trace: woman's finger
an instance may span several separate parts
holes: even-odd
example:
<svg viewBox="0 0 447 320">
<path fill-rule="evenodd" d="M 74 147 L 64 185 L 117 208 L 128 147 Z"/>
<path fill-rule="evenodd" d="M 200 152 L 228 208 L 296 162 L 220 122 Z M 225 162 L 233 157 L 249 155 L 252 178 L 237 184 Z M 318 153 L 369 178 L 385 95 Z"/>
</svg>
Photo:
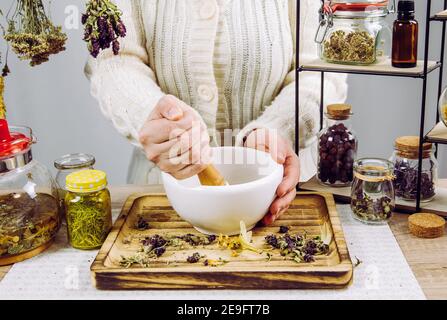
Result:
<svg viewBox="0 0 447 320">
<path fill-rule="evenodd" d="M 296 195 L 296 190 L 292 190 L 283 197 L 282 198 L 278 198 L 274 201 L 270 207 L 269 212 L 265 217 L 264 216 L 263 222 L 266 226 L 272 223 L 282 214 L 287 210 L 294 199 L 295 199 Z"/>
<path fill-rule="evenodd" d="M 292 155 L 288 156 L 284 165 L 284 176 L 283 180 L 280 184 L 277 189 L 277 196 L 281 198 L 289 192 L 295 189 L 299 181 L 300 168 L 299 159 L 294 153 Z"/>
<path fill-rule="evenodd" d="M 181 180 L 189 178 L 201 172 L 205 169 L 207 165 L 205 164 L 194 164 L 192 165 L 186 166 L 185 168 L 172 174 L 176 179 Z"/>
</svg>

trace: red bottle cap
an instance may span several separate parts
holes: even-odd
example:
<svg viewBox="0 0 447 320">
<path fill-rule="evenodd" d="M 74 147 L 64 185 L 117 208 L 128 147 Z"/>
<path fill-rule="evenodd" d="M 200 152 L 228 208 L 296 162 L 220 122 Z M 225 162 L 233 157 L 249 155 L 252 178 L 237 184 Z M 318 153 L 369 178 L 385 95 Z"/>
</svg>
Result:
<svg viewBox="0 0 447 320">
<path fill-rule="evenodd" d="M 8 122 L 4 119 L 0 119 L 0 157 L 6 157 L 11 156 L 15 154 L 20 153 L 28 149 L 32 143 L 32 138 L 25 135 L 25 134 L 17 132 L 10 132 Z"/>
<path fill-rule="evenodd" d="M 366 2 L 368 1 L 358 3 L 348 2 L 334 3 L 330 4 L 326 2 L 324 5 L 324 12 L 349 11 L 362 12 L 367 11 L 371 11 L 379 9 L 385 9 L 388 5 L 389 0 L 383 1 L 378 0 L 377 2 Z"/>
</svg>

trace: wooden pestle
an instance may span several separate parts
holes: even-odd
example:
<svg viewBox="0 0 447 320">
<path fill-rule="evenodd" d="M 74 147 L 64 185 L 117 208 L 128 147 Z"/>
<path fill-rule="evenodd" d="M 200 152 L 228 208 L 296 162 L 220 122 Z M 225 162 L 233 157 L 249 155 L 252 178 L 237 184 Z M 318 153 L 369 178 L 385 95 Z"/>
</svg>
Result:
<svg viewBox="0 0 447 320">
<path fill-rule="evenodd" d="M 227 185 L 227 183 L 224 178 L 215 167 L 211 164 L 207 166 L 207 168 L 198 174 L 199 179 L 201 184 L 205 186 L 223 186 Z"/>
</svg>

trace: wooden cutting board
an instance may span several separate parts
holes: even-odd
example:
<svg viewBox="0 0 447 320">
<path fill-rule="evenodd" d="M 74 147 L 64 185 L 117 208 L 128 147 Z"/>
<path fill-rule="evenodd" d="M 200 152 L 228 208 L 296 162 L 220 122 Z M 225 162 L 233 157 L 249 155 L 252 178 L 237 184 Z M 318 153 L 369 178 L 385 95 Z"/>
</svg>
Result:
<svg viewBox="0 0 447 320">
<path fill-rule="evenodd" d="M 110 290 L 139 289 L 294 289 L 317 288 L 344 288 L 352 282 L 353 268 L 333 197 L 329 194 L 306 193 L 299 193 L 288 211 L 270 227 L 256 227 L 253 231 L 253 244 L 258 247 L 263 246 L 265 236 L 269 234 L 277 234 L 279 226 L 290 226 L 290 234 L 306 232 L 310 236 L 320 235 L 324 232 L 331 234 L 330 252 L 324 256 L 316 256 L 315 261 L 311 263 L 299 263 L 285 259 L 275 250 L 269 262 L 264 255 L 244 250 L 238 257 L 233 257 L 230 250 L 220 248 L 217 244 L 204 247 L 187 247 L 168 251 L 162 256 L 152 262 L 148 268 L 138 267 L 125 268 L 120 266 L 121 258 L 134 255 L 141 246 L 141 240 L 150 235 L 182 235 L 190 233 L 199 234 L 190 224 L 182 220 L 171 207 L 165 195 L 161 194 L 132 195 L 126 202 L 121 213 L 108 237 L 91 266 L 92 283 L 99 289 Z M 206 266 L 202 263 L 191 264 L 185 260 L 196 251 L 210 259 L 223 259 L 229 263 L 216 267 Z M 150 229 L 138 231 L 135 226 L 140 215 L 148 222 Z"/>
</svg>

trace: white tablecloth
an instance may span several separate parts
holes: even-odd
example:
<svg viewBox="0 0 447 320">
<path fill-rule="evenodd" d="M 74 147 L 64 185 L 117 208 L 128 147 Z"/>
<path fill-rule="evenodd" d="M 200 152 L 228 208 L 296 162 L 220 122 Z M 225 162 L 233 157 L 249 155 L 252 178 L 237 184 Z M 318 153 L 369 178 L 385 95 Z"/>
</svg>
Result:
<svg viewBox="0 0 447 320">
<path fill-rule="evenodd" d="M 352 218 L 349 206 L 337 206 L 343 226 L 347 243 L 353 261 L 359 259 L 363 262 L 354 270 L 354 283 L 346 289 L 338 290 L 258 290 L 254 291 L 226 290 L 213 290 L 191 291 L 187 290 L 165 291 L 99 291 L 93 287 L 90 278 L 89 268 L 98 251 L 81 251 L 70 248 L 67 244 L 65 231 L 61 230 L 54 245 L 44 253 L 31 259 L 15 265 L 0 283 L 0 299 L 167 299 L 171 300 L 176 299 L 186 300 L 195 299 L 270 299 L 274 300 L 309 299 L 426 299 L 392 233 L 388 226 L 367 226 L 356 221 Z M 115 217 L 119 212 L 114 212 Z"/>
</svg>

